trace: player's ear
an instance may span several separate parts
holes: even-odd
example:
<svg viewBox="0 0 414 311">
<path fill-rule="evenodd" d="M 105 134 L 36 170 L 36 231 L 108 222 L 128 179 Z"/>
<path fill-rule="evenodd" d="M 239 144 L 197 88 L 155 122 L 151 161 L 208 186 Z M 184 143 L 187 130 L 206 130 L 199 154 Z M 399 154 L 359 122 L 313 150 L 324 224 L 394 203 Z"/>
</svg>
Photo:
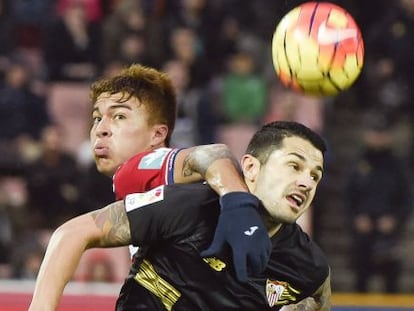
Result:
<svg viewBox="0 0 414 311">
<path fill-rule="evenodd" d="M 152 140 L 152 146 L 157 146 L 164 145 L 169 130 L 167 125 L 163 124 L 158 124 L 154 125 L 154 130 Z"/>
<path fill-rule="evenodd" d="M 251 155 L 247 154 L 245 154 L 240 161 L 243 173 L 245 180 L 247 180 L 254 183 L 260 170 L 260 163 L 258 159 Z"/>
</svg>

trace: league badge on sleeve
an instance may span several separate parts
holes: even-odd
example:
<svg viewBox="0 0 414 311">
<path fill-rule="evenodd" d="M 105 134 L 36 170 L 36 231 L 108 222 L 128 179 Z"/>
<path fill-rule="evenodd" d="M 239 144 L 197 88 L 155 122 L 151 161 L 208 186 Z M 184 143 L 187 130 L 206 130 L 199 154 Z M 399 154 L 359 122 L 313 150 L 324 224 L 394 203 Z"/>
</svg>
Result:
<svg viewBox="0 0 414 311">
<path fill-rule="evenodd" d="M 161 185 L 147 192 L 143 193 L 138 193 L 128 194 L 125 199 L 125 208 L 127 212 L 129 212 L 133 210 L 153 203 L 161 201 L 164 199 L 164 185 Z"/>
<path fill-rule="evenodd" d="M 149 153 L 142 158 L 139 163 L 138 166 L 139 169 L 159 169 L 161 168 L 165 158 L 171 150 L 170 148 L 159 148 Z"/>
</svg>

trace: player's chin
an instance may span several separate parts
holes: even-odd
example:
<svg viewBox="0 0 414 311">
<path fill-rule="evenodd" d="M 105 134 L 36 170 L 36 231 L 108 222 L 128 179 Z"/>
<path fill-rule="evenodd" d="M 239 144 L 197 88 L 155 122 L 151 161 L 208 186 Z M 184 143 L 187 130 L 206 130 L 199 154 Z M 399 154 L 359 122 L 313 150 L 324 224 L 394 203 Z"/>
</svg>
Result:
<svg viewBox="0 0 414 311">
<path fill-rule="evenodd" d="M 286 223 L 295 223 L 300 217 L 304 212 L 304 210 L 303 209 L 299 209 L 295 208 L 296 209 L 292 209 L 290 213 L 287 214 L 285 219 Z"/>
<path fill-rule="evenodd" d="M 99 172 L 105 175 L 111 176 L 115 173 L 117 166 L 113 164 L 113 162 L 105 158 L 96 158 L 95 161 L 98 172 Z"/>
<path fill-rule="evenodd" d="M 292 224 L 296 222 L 296 221 L 300 216 L 298 214 L 294 213 L 284 213 L 283 215 L 279 215 L 277 218 L 279 222 L 288 224 Z"/>
</svg>

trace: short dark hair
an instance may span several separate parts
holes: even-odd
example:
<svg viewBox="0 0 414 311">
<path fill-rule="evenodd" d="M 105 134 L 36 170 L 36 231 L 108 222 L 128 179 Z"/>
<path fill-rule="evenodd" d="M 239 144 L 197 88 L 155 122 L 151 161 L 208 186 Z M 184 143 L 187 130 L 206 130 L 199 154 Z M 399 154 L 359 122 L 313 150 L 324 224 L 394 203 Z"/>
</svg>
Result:
<svg viewBox="0 0 414 311">
<path fill-rule="evenodd" d="M 322 137 L 311 129 L 300 123 L 292 121 L 275 121 L 266 124 L 254 134 L 247 147 L 246 154 L 249 154 L 257 158 L 262 164 L 266 162 L 273 151 L 282 147 L 284 138 L 296 136 L 304 139 L 308 141 L 324 155 L 327 149 L 326 144 Z"/>
</svg>

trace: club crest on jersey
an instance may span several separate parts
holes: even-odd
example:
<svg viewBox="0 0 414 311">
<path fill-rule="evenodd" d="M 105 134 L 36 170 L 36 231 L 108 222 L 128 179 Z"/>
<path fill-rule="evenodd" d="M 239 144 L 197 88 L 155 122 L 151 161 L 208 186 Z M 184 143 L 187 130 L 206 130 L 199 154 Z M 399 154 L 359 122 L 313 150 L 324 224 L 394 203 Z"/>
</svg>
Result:
<svg viewBox="0 0 414 311">
<path fill-rule="evenodd" d="M 164 198 L 164 185 L 157 187 L 147 192 L 142 193 L 138 193 L 128 194 L 125 199 L 125 208 L 127 212 L 156 202 L 162 201 Z"/>
<path fill-rule="evenodd" d="M 285 290 L 286 286 L 286 282 L 273 281 L 267 280 L 266 287 L 266 294 L 268 301 L 269 306 L 271 307 L 275 306 L 281 297 L 284 290 Z"/>
<path fill-rule="evenodd" d="M 161 168 L 164 161 L 164 159 L 171 150 L 170 148 L 159 148 L 149 153 L 143 157 L 142 158 L 139 163 L 138 166 L 139 169 L 159 169 Z"/>
<path fill-rule="evenodd" d="M 287 282 L 271 280 L 267 279 L 266 286 L 266 294 L 269 306 L 272 307 L 276 305 L 280 306 L 282 305 L 286 305 L 291 303 L 295 303 L 297 300 L 297 296 L 301 292 L 295 289 Z"/>
</svg>

